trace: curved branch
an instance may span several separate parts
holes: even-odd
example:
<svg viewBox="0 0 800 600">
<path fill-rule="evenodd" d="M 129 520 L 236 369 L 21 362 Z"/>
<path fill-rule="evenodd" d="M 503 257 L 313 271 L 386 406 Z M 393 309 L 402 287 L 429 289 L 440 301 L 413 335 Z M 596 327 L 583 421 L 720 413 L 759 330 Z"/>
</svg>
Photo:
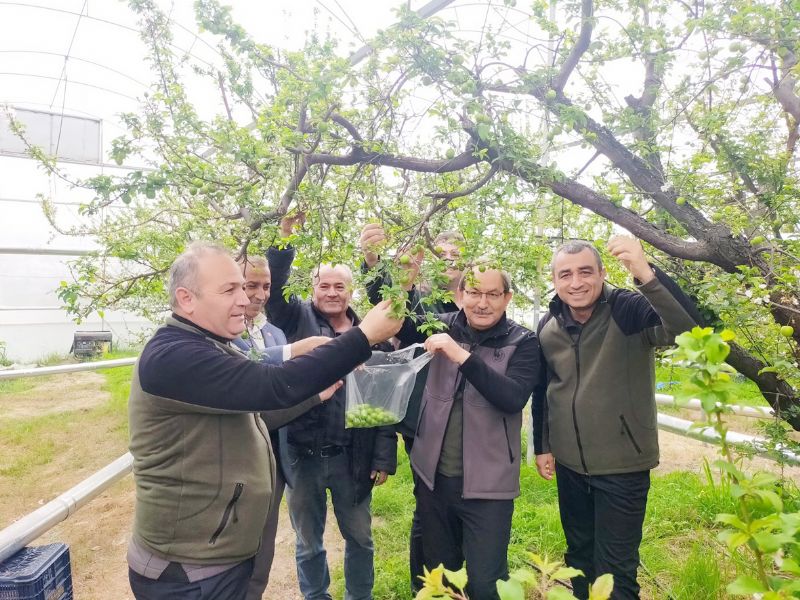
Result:
<svg viewBox="0 0 800 600">
<path fill-rule="evenodd" d="M 355 141 L 359 143 L 363 142 L 363 138 L 355 126 L 351 122 L 341 115 L 337 113 L 333 113 L 330 118 L 334 122 L 338 124 L 348 131 L 348 132 Z"/>
<path fill-rule="evenodd" d="M 308 165 L 319 164 L 349 166 L 361 163 L 367 163 L 382 166 L 388 166 L 417 172 L 436 173 L 447 173 L 462 170 L 482 161 L 471 151 L 466 151 L 450 159 L 428 159 L 377 152 L 367 152 L 359 148 L 354 148 L 348 155 L 337 155 L 325 153 L 314 153 L 306 155 L 303 159 Z"/>
<path fill-rule="evenodd" d="M 552 82 L 552 88 L 559 92 L 563 91 L 569 78 L 583 55 L 588 50 L 591 40 L 593 25 L 593 4 L 592 0 L 582 0 L 581 5 L 581 29 L 578 39 L 561 67 L 559 72 L 554 78 Z"/>
<path fill-rule="evenodd" d="M 499 170 L 498 164 L 494 163 L 484 176 L 468 187 L 448 193 L 429 193 L 425 195 L 437 199 L 451 200 L 457 198 L 469 195 L 473 193 L 488 183 Z"/>
<path fill-rule="evenodd" d="M 730 343 L 730 353 L 725 361 L 732 366 L 740 373 L 755 383 L 772 408 L 796 430 L 800 430 L 800 415 L 796 414 L 792 415 L 791 409 L 796 403 L 796 394 L 794 390 L 788 383 L 781 379 L 774 373 L 761 371 L 767 365 L 759 360 L 738 344 Z"/>
</svg>

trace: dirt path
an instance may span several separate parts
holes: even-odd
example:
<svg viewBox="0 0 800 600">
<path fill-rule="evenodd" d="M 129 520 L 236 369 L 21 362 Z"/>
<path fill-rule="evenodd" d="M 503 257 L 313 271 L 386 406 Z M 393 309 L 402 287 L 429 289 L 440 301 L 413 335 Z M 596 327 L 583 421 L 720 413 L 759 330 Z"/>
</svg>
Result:
<svg viewBox="0 0 800 600">
<path fill-rule="evenodd" d="M 0 426 L 20 422 L 33 415 L 64 415 L 63 421 L 36 435 L 46 437 L 45 448 L 52 450 L 52 459 L 30 467 L 30 475 L 1 474 L 14 465 L 14 457 L 25 450 L 12 437 L 0 438 L 0 527 L 3 527 L 64 491 L 126 451 L 125 437 L 119 434 L 121 416 L 91 409 L 102 405 L 108 397 L 97 390 L 102 384 L 102 376 L 90 373 L 75 373 L 54 382 L 49 380 L 21 394 L 0 394 Z M 70 544 L 75 596 L 78 600 L 133 600 L 127 582 L 125 555 L 132 521 L 134 495 L 132 477 L 126 477 L 40 539 L 35 544 L 61 541 Z M 282 509 L 276 543 L 276 554 L 269 587 L 263 598 L 271 600 L 302 600 L 298 590 L 294 558 L 294 537 L 284 503 Z M 662 461 L 655 473 L 664 473 L 677 470 L 701 472 L 704 457 L 712 462 L 716 457 L 715 446 L 661 431 L 660 440 Z M 342 563 L 343 543 L 333 519 L 329 519 L 326 547 L 332 568 Z M 775 469 L 775 463 L 756 457 L 747 469 Z M 800 481 L 800 467 L 792 467 L 785 474 Z M 73 418 L 77 412 L 86 419 Z"/>
</svg>

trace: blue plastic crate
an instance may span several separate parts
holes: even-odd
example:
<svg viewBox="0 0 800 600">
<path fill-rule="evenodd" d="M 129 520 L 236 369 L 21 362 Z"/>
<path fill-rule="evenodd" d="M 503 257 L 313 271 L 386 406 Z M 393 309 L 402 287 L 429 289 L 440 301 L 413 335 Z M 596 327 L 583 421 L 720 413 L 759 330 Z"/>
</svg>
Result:
<svg viewBox="0 0 800 600">
<path fill-rule="evenodd" d="M 68 546 L 60 543 L 24 548 L 0 565 L 0 600 L 73 600 L 70 559 Z"/>
</svg>

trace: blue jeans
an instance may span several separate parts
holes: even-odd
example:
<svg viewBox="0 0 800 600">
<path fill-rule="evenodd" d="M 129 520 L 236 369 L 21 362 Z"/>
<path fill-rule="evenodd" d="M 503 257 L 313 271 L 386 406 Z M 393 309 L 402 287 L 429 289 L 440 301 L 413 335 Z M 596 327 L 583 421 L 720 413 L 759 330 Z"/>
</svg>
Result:
<svg viewBox="0 0 800 600">
<path fill-rule="evenodd" d="M 292 524 L 296 534 L 296 558 L 299 586 L 305 600 L 332 600 L 329 591 L 330 577 L 323 540 L 326 520 L 327 502 L 326 490 L 330 490 L 333 507 L 339 529 L 345 541 L 344 569 L 345 581 L 345 600 L 372 600 L 372 589 L 374 580 L 373 559 L 374 552 L 371 531 L 370 495 L 359 504 L 355 504 L 355 488 L 351 472 L 348 452 L 329 457 L 309 456 L 299 456 L 290 448 L 291 468 L 294 474 L 294 487 L 286 490 L 287 503 Z"/>
</svg>

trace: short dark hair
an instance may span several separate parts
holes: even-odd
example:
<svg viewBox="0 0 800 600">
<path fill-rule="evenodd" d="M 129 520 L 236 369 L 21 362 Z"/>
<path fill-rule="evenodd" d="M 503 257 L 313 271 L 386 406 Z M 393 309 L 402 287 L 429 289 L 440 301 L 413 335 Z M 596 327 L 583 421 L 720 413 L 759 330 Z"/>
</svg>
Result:
<svg viewBox="0 0 800 600">
<path fill-rule="evenodd" d="M 594 256 L 597 263 L 598 269 L 602 271 L 604 267 L 601 255 L 595 246 L 591 242 L 584 240 L 571 240 L 564 243 L 556 249 L 553 255 L 551 263 L 551 272 L 555 273 L 555 261 L 558 256 L 563 253 L 568 254 L 578 254 L 583 251 L 588 249 Z"/>
</svg>

